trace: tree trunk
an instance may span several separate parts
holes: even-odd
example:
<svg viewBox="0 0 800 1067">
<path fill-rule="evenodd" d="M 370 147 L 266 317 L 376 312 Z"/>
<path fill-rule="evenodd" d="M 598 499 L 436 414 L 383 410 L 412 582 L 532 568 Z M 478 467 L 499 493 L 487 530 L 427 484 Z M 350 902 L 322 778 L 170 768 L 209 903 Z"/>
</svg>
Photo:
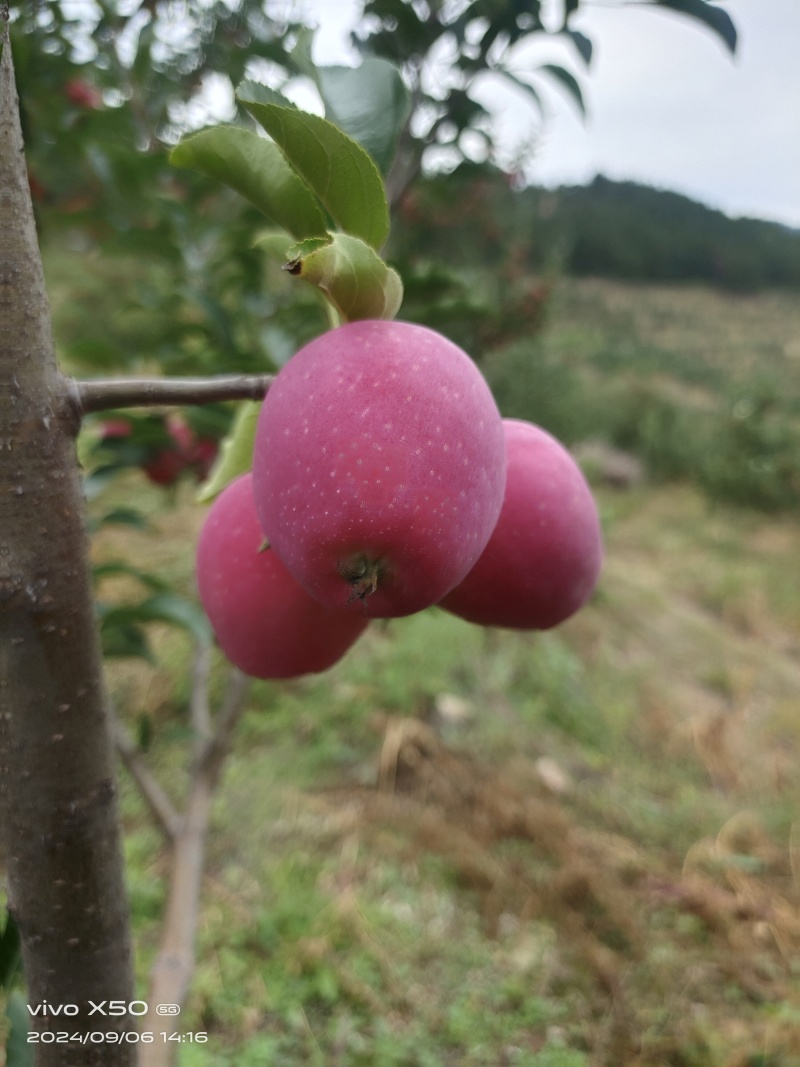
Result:
<svg viewBox="0 0 800 1067">
<path fill-rule="evenodd" d="M 25 165 L 7 27 L 0 13 L 0 27 L 5 34 L 0 75 L 0 759 L 2 848 L 6 858 L 9 907 L 20 930 L 28 1005 L 70 1006 L 68 1015 L 32 1014 L 30 1029 L 69 1032 L 69 1043 L 36 1044 L 38 1067 L 57 1065 L 129 1067 L 136 1062 L 135 1017 L 102 1014 L 113 1000 L 127 1004 L 134 999 L 128 905 L 124 883 L 113 754 L 107 720 L 99 643 L 94 614 L 81 481 L 73 443 L 78 426 L 66 380 L 58 370 Z M 101 1032 L 110 1036 L 99 1043 L 90 1037 Z M 91 1014 L 91 1001 L 104 1007 Z"/>
</svg>

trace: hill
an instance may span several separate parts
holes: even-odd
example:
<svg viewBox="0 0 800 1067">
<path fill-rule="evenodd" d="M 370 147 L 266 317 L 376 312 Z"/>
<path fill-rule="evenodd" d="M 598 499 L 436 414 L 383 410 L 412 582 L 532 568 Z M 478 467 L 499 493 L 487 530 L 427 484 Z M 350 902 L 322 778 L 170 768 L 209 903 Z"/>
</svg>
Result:
<svg viewBox="0 0 800 1067">
<path fill-rule="evenodd" d="M 483 167 L 463 167 L 448 176 L 434 176 L 419 184 L 400 206 L 394 243 L 400 257 L 415 259 L 435 257 L 441 261 L 479 266 L 506 265 L 512 259 L 522 269 L 540 271 L 556 264 L 567 274 L 652 282 L 704 282 L 730 290 L 752 292 L 766 288 L 800 288 L 800 231 L 759 219 L 735 219 L 679 194 L 630 182 L 615 182 L 599 175 L 590 185 L 545 189 L 530 187 L 513 192 L 505 175 Z"/>
<path fill-rule="evenodd" d="M 773 222 L 747 218 L 734 219 L 682 195 L 629 182 L 615 182 L 599 176 L 589 186 L 565 187 L 555 191 L 535 190 L 525 193 L 539 221 L 540 239 L 546 248 L 562 241 L 570 274 L 606 276 L 629 280 L 644 279 L 652 281 L 706 281 L 728 288 L 747 290 L 800 285 L 800 233 Z"/>
</svg>

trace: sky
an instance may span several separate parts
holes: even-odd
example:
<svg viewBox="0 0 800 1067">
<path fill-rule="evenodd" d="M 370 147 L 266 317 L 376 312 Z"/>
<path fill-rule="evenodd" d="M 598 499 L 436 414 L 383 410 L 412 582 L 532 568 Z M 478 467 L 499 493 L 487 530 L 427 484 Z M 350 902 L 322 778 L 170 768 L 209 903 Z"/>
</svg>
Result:
<svg viewBox="0 0 800 1067">
<path fill-rule="evenodd" d="M 526 59 L 532 66 L 556 61 L 580 76 L 589 113 L 583 122 L 572 104 L 544 80 L 536 83 L 546 97 L 547 117 L 542 126 L 521 95 L 491 83 L 480 86 L 480 100 L 495 111 L 502 144 L 508 155 L 535 136 L 535 146 L 525 174 L 535 185 L 584 184 L 600 173 L 617 180 L 632 180 L 682 193 L 734 216 L 767 218 L 800 228 L 800 0 L 730 0 L 723 4 L 739 28 L 739 53 L 732 58 L 717 37 L 692 19 L 638 5 L 624 9 L 612 0 L 585 0 L 572 25 L 591 38 L 595 49 L 591 67 L 587 74 L 569 46 L 546 42 L 535 45 Z M 317 63 L 357 62 L 347 38 L 360 6 L 356 0 L 304 0 L 303 6 L 318 25 L 314 52 Z"/>
</svg>

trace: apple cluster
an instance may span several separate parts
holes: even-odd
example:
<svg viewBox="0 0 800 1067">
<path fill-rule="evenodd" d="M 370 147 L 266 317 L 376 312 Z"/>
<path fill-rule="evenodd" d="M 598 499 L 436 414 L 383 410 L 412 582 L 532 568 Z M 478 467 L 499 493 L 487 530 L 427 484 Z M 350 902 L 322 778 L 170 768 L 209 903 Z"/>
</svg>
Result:
<svg viewBox="0 0 800 1067">
<path fill-rule="evenodd" d="M 214 502 L 201 531 L 196 555 L 199 595 L 224 653 L 244 672 L 262 678 L 284 678 L 324 670 L 342 657 L 372 619 L 405 616 L 435 605 L 477 624 L 522 629 L 547 629 L 579 610 L 594 588 L 603 556 L 600 523 L 589 487 L 573 458 L 551 435 L 530 423 L 502 419 L 487 384 L 472 360 L 452 342 L 426 327 L 395 321 L 353 321 L 321 336 L 302 348 L 278 373 L 259 414 L 251 473 L 239 477 Z"/>
<path fill-rule="evenodd" d="M 174 486 L 185 473 L 190 474 L 200 483 L 207 477 L 217 455 L 219 445 L 215 438 L 198 435 L 179 414 L 173 413 L 166 416 L 156 416 L 134 421 L 129 418 L 106 419 L 101 426 L 100 442 L 107 451 L 114 444 L 122 447 L 114 449 L 121 464 L 132 462 L 140 468 L 151 483 L 166 488 Z"/>
</svg>

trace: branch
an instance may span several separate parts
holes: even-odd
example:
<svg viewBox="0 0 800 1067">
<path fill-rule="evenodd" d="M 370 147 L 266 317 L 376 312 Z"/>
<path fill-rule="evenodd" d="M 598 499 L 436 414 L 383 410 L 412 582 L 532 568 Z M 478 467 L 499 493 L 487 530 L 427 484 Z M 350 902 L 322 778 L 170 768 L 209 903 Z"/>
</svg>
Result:
<svg viewBox="0 0 800 1067">
<path fill-rule="evenodd" d="M 181 832 L 182 819 L 169 798 L 144 761 L 139 750 L 116 715 L 114 709 L 110 707 L 110 715 L 116 748 L 121 758 L 155 820 L 169 842 L 173 843 Z"/>
<path fill-rule="evenodd" d="M 197 647 L 193 665 L 190 705 L 191 717 L 194 734 L 194 743 L 195 759 L 200 758 L 212 735 L 212 721 L 208 690 L 212 658 L 212 648 L 210 644 L 202 644 Z"/>
<path fill-rule="evenodd" d="M 176 840 L 167 906 L 159 951 L 152 969 L 148 1003 L 150 1008 L 143 1025 L 143 1031 L 158 1032 L 164 1022 L 155 1012 L 155 1005 L 166 1003 L 182 1005 L 187 993 L 195 963 L 194 948 L 207 833 L 212 799 L 224 759 L 229 750 L 232 732 L 243 710 L 250 679 L 233 669 L 223 706 L 215 719 L 213 733 L 205 738 L 196 758 L 185 816 Z M 206 715 L 208 663 L 202 651 L 196 659 L 192 702 L 195 725 L 202 724 Z M 163 1042 L 141 1046 L 141 1067 L 173 1067 L 177 1046 Z"/>
<path fill-rule="evenodd" d="M 275 377 L 270 374 L 258 375 L 243 375 L 200 378 L 168 378 L 146 379 L 131 378 L 76 380 L 69 383 L 68 400 L 79 419 L 88 413 L 130 407 L 176 405 L 200 405 L 229 400 L 262 400 Z"/>
<path fill-rule="evenodd" d="M 207 778 L 212 788 L 216 785 L 224 758 L 227 754 L 232 733 L 243 710 L 245 698 L 251 682 L 250 677 L 233 668 L 230 674 L 228 688 L 223 706 L 219 714 L 213 736 L 209 739 L 198 761 L 198 774 Z"/>
<path fill-rule="evenodd" d="M 419 149 L 412 131 L 412 120 L 416 113 L 423 96 L 419 83 L 419 68 L 413 72 L 413 85 L 407 118 L 400 133 L 389 173 L 386 179 L 386 191 L 390 206 L 397 204 L 421 168 L 421 161 L 423 149 Z"/>
</svg>

